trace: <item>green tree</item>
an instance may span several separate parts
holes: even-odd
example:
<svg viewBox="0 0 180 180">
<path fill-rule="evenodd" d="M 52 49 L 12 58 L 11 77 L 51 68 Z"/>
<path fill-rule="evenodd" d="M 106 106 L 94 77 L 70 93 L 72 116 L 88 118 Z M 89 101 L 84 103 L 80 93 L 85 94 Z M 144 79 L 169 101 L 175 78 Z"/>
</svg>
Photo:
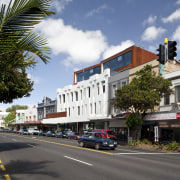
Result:
<svg viewBox="0 0 180 180">
<path fill-rule="evenodd" d="M 138 118 L 142 118 L 142 120 L 144 115 L 150 108 L 152 112 L 153 111 L 155 106 L 158 106 L 160 102 L 162 97 L 165 95 L 173 93 L 172 89 L 169 87 L 172 85 L 170 80 L 165 79 L 160 75 L 156 75 L 156 73 L 152 70 L 152 66 L 148 65 L 142 69 L 136 72 L 136 77 L 132 79 L 131 83 L 122 87 L 118 89 L 117 90 L 114 101 L 112 99 L 112 104 L 116 107 L 120 109 L 126 110 L 130 110 L 134 114 L 126 119 L 126 124 L 130 129 L 134 130 L 141 124 Z M 135 129 L 133 127 L 134 125 Z"/>
<path fill-rule="evenodd" d="M 9 123 L 15 122 L 16 114 L 15 116 L 14 112 L 11 112 L 4 118 L 5 126 L 8 126 L 8 122 Z"/>
<path fill-rule="evenodd" d="M 27 76 L 26 69 L 32 67 L 38 62 L 34 58 L 39 57 L 46 64 L 49 60 L 50 49 L 47 45 L 47 40 L 43 37 L 37 33 L 33 31 L 35 25 L 39 23 L 46 17 L 55 13 L 48 10 L 50 8 L 51 0 L 14 0 L 12 4 L 12 0 L 11 0 L 8 6 L 2 4 L 0 12 L 0 75 L 0 102 L 6 103 L 11 102 L 15 99 L 30 95 L 30 93 L 33 89 L 33 83 Z"/>
<path fill-rule="evenodd" d="M 11 107 L 6 109 L 6 112 L 13 112 L 13 113 L 17 111 L 15 110 L 19 110 L 28 109 L 28 106 L 24 105 L 26 106 L 16 105 L 15 105 L 11 106 Z"/>
</svg>

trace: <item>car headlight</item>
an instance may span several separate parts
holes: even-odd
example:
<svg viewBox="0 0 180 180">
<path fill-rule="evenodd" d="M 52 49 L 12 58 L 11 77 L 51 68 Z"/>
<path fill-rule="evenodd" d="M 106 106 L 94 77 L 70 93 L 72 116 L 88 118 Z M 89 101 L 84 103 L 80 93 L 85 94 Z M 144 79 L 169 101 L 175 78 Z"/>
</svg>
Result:
<svg viewBox="0 0 180 180">
<path fill-rule="evenodd" d="M 104 145 L 107 145 L 109 143 L 107 142 L 103 142 Z"/>
</svg>

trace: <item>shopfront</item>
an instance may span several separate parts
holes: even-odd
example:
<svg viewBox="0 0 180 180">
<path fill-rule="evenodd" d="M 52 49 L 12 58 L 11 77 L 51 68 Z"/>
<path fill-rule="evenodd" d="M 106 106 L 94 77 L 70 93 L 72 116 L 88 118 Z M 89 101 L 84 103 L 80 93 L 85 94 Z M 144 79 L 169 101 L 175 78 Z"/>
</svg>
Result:
<svg viewBox="0 0 180 180">
<path fill-rule="evenodd" d="M 180 142 L 180 112 L 161 112 L 159 113 L 152 113 L 145 116 L 143 125 L 142 130 L 142 138 L 146 138 L 153 141 L 162 142 L 169 142 L 173 141 Z"/>
</svg>

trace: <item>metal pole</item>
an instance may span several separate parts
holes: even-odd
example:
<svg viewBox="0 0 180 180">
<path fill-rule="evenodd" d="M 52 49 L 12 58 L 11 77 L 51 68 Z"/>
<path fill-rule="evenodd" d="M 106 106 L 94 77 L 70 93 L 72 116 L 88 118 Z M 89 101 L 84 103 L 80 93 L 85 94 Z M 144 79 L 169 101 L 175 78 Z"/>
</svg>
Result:
<svg viewBox="0 0 180 180">
<path fill-rule="evenodd" d="M 165 64 L 167 62 L 168 58 L 168 38 L 166 38 L 164 39 L 165 53 Z"/>
</svg>

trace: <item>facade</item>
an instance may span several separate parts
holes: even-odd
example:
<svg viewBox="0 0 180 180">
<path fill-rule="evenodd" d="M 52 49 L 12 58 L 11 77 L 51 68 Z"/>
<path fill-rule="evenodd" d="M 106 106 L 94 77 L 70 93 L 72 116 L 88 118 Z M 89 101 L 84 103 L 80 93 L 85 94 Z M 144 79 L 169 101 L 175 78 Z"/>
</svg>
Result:
<svg viewBox="0 0 180 180">
<path fill-rule="evenodd" d="M 163 75 L 164 78 L 167 79 L 171 80 L 172 84 L 172 87 L 171 87 L 174 92 L 173 94 L 164 96 L 161 101 L 159 108 L 159 112 L 147 114 L 144 120 L 145 120 L 146 134 L 154 134 L 155 141 L 175 141 L 180 142 L 180 67 L 179 63 L 173 62 L 174 61 L 170 61 L 166 63 Z"/>
<path fill-rule="evenodd" d="M 41 102 L 43 103 L 38 103 L 37 112 L 37 118 L 39 121 L 45 118 L 46 118 L 46 114 L 53 113 L 57 112 L 56 100 L 52 100 L 48 97 L 44 97 L 43 101 Z"/>
<path fill-rule="evenodd" d="M 120 129 L 121 127 L 125 129 L 125 125 L 122 120 L 126 116 L 126 112 L 119 112 L 111 106 L 110 101 L 114 96 L 115 92 L 117 88 L 129 83 L 129 78 L 130 70 L 140 65 L 144 64 L 157 58 L 155 54 L 141 48 L 137 46 L 133 46 L 127 49 L 110 57 L 93 66 L 85 68 L 81 70 L 74 72 L 74 84 L 65 87 L 57 90 L 57 112 L 60 113 L 66 112 L 66 117 L 61 117 L 49 118 L 43 119 L 43 124 L 58 124 L 58 127 L 67 128 L 71 128 L 72 130 L 79 131 L 95 128 L 103 128 L 107 129 L 112 128 L 119 128 L 118 131 L 124 133 L 124 129 Z M 123 116 L 116 117 L 119 113 Z"/>
</svg>

